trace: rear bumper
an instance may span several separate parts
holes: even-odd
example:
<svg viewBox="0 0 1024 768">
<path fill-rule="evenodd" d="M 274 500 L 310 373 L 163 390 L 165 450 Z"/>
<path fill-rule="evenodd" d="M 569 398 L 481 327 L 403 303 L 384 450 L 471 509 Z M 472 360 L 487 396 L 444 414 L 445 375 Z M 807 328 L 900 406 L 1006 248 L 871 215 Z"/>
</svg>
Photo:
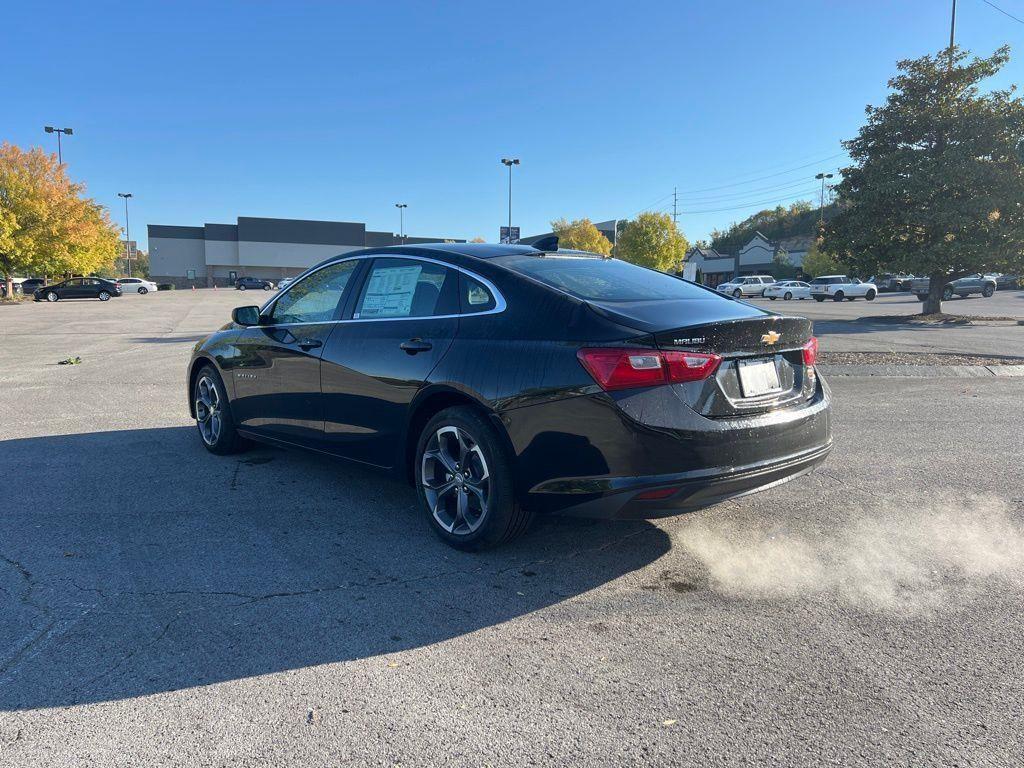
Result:
<svg viewBox="0 0 1024 768">
<path fill-rule="evenodd" d="M 832 441 L 815 449 L 771 463 L 737 468 L 725 474 L 702 477 L 700 472 L 631 479 L 621 491 L 597 498 L 562 510 L 562 514 L 583 517 L 610 519 L 645 519 L 668 516 L 705 507 L 729 499 L 754 493 L 777 486 L 806 474 L 825 461 L 832 447 Z M 651 492 L 672 492 L 663 498 L 643 499 L 637 496 Z"/>
</svg>

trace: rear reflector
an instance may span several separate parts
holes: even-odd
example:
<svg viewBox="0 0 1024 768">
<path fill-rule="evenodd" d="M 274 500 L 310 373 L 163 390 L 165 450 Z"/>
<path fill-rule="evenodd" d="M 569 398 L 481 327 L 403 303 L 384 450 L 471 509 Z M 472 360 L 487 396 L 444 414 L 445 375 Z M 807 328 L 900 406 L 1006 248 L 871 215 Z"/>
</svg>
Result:
<svg viewBox="0 0 1024 768">
<path fill-rule="evenodd" d="M 676 487 L 658 488 L 643 492 L 634 497 L 635 500 L 658 500 L 667 498 L 673 495 L 680 488 L 677 486 Z"/>
<path fill-rule="evenodd" d="M 607 391 L 702 380 L 713 374 L 722 359 L 719 355 L 702 353 L 650 350 L 631 348 L 581 348 L 576 354 L 583 366 L 599 385 Z"/>
<path fill-rule="evenodd" d="M 816 337 L 811 337 L 807 343 L 803 346 L 803 361 L 806 366 L 811 366 L 815 364 L 818 352 L 818 341 Z"/>
</svg>

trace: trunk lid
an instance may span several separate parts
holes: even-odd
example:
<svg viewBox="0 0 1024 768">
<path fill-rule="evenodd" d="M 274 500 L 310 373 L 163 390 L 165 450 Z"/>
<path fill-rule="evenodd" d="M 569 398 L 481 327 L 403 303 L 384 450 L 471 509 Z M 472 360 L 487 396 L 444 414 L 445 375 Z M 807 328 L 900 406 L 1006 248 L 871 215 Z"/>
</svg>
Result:
<svg viewBox="0 0 1024 768">
<path fill-rule="evenodd" d="M 723 358 L 714 376 L 702 381 L 670 385 L 681 400 L 697 412 L 712 418 L 728 418 L 804 404 L 815 392 L 814 376 L 803 363 L 803 347 L 812 336 L 812 323 L 805 318 L 780 315 L 722 297 L 712 296 L 709 300 L 591 303 L 595 310 L 621 324 L 649 333 L 655 345 L 662 349 L 715 353 Z M 771 366 L 778 386 L 769 386 L 773 382 Z M 767 363 L 770 370 L 756 364 Z"/>
</svg>

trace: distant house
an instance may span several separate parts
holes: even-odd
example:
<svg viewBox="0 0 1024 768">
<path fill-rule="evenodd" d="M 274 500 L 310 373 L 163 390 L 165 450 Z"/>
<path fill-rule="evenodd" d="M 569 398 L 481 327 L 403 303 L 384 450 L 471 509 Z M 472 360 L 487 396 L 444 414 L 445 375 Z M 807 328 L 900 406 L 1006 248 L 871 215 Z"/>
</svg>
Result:
<svg viewBox="0 0 1024 768">
<path fill-rule="evenodd" d="M 693 247 L 687 252 L 681 275 L 686 279 L 713 287 L 732 278 L 736 270 L 736 260 L 734 255 L 723 254 L 713 248 L 705 248 Z"/>
<path fill-rule="evenodd" d="M 688 251 L 682 272 L 682 277 L 714 287 L 736 276 L 765 274 L 788 278 L 792 274 L 780 274 L 780 263 L 787 263 L 799 270 L 803 263 L 803 259 L 813 242 L 813 236 L 794 237 L 774 242 L 758 231 L 751 239 L 734 254 L 728 253 L 711 248 L 692 248 Z"/>
</svg>

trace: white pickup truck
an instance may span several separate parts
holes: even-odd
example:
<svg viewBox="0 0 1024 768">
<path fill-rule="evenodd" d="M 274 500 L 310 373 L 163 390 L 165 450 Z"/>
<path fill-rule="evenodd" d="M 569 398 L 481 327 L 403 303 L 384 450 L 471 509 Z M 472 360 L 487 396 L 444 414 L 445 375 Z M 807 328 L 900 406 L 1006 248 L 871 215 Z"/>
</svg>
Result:
<svg viewBox="0 0 1024 768">
<path fill-rule="evenodd" d="M 845 275 L 833 275 L 831 276 L 821 276 L 810 280 L 810 294 L 816 301 L 820 302 L 830 298 L 835 301 L 847 300 L 852 301 L 859 297 L 871 302 L 877 297 L 878 287 L 872 283 L 864 282 L 857 278 L 851 278 Z"/>
</svg>

